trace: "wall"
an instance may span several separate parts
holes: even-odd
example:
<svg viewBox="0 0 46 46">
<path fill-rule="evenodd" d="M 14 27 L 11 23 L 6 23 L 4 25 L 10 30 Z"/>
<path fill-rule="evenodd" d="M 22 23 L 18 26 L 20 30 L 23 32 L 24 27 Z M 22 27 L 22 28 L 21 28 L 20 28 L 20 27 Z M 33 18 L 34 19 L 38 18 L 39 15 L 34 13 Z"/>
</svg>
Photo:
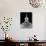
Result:
<svg viewBox="0 0 46 46">
<path fill-rule="evenodd" d="M 31 7 L 28 0 L 0 0 L 0 18 L 5 16 L 8 17 L 12 17 L 13 19 L 12 25 L 10 31 L 7 32 L 9 33 L 15 38 L 18 40 L 26 40 L 30 38 L 28 37 L 32 37 L 35 33 L 36 34 L 38 39 L 40 40 L 44 40 L 45 38 L 45 33 L 46 35 L 45 30 L 45 20 L 46 22 L 45 18 L 46 12 L 45 14 L 46 11 L 46 9 L 43 3 L 43 7 L 37 8 L 35 8 Z M 20 12 L 32 12 L 33 13 L 32 17 L 33 15 L 33 19 L 32 22 L 33 20 L 33 25 L 32 29 L 21 29 L 20 26 Z M 0 35 L 2 35 L 1 33 L 3 32 L 1 31 L 0 30 Z M 1 40 L 2 38 L 5 39 L 1 36 L 0 37 Z"/>
</svg>

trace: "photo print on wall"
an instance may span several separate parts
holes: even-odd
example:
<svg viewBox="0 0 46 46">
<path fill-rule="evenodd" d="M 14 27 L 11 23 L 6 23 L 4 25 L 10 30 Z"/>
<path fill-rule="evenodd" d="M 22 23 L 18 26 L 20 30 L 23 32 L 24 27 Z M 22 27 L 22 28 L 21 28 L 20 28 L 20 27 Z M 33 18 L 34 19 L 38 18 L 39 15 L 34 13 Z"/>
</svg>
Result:
<svg viewBox="0 0 46 46">
<path fill-rule="evenodd" d="M 21 28 L 32 28 L 32 12 L 20 12 L 20 20 Z"/>
</svg>

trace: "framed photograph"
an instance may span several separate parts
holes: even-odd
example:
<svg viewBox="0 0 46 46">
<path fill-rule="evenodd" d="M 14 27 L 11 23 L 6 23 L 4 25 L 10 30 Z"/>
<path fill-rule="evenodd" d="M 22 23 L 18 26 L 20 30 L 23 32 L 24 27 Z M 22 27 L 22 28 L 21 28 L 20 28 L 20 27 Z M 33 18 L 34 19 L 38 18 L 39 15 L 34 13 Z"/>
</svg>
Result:
<svg viewBox="0 0 46 46">
<path fill-rule="evenodd" d="M 20 20 L 21 28 L 32 28 L 32 12 L 20 12 Z"/>
</svg>

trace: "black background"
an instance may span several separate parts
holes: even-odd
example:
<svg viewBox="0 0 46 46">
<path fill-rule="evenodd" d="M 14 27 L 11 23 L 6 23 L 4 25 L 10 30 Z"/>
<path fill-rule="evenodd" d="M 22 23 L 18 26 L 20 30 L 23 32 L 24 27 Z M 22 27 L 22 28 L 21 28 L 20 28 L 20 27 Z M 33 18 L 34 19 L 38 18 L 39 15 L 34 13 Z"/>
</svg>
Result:
<svg viewBox="0 0 46 46">
<path fill-rule="evenodd" d="M 24 19 L 26 16 L 26 14 L 29 19 L 29 22 L 32 23 L 32 12 L 20 12 L 20 23 L 21 25 L 24 21 Z"/>
</svg>

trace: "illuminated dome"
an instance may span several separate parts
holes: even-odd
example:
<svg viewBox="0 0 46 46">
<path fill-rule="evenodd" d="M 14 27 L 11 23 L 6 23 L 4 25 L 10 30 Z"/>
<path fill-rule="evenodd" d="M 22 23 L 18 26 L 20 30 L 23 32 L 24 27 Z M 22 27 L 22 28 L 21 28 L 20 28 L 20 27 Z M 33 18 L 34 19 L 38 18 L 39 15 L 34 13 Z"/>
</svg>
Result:
<svg viewBox="0 0 46 46">
<path fill-rule="evenodd" d="M 25 21 L 26 22 L 30 21 L 29 20 L 29 19 L 26 14 Z"/>
</svg>

